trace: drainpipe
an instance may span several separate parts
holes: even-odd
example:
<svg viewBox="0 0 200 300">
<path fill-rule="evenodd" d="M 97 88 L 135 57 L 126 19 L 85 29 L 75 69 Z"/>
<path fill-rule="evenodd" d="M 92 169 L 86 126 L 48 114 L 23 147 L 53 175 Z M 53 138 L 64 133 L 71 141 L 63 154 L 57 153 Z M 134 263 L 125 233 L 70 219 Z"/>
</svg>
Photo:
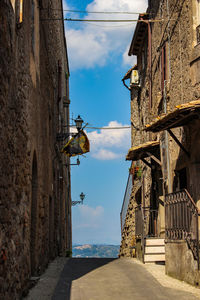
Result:
<svg viewBox="0 0 200 300">
<path fill-rule="evenodd" d="M 128 86 L 125 82 L 125 79 L 122 79 L 122 81 L 125 87 L 130 91 L 131 91 L 131 88 L 129 87 Z"/>
<path fill-rule="evenodd" d="M 149 107 L 151 110 L 152 104 L 152 35 L 151 28 L 151 24 L 148 20 L 148 47 L 149 53 L 148 57 L 149 73 Z"/>
<path fill-rule="evenodd" d="M 165 131 L 165 144 L 166 148 L 167 164 L 167 168 L 168 186 L 168 193 L 172 193 L 171 175 L 170 169 L 170 165 L 169 148 L 169 138 L 168 133 L 169 132 Z M 170 28 L 169 24 L 170 20 L 169 3 L 169 1 L 167 0 L 167 6 L 168 24 L 167 28 L 168 38 L 168 48 L 169 72 L 169 83 L 171 80 L 171 45 L 170 32 Z M 165 81 L 164 84 L 164 112 L 166 115 L 167 111 L 167 102 L 166 91 L 167 87 L 166 85 L 167 81 Z"/>
</svg>

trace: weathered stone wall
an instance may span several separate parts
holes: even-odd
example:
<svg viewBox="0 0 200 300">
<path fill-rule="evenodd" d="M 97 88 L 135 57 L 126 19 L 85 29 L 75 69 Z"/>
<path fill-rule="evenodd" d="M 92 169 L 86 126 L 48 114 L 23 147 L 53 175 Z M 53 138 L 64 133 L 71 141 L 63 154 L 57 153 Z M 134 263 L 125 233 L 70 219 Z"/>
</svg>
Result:
<svg viewBox="0 0 200 300">
<path fill-rule="evenodd" d="M 187 282 L 193 285 L 199 286 L 200 282 L 200 273 L 198 270 L 198 266 L 197 261 L 194 260 L 192 252 L 188 247 L 187 242 L 185 241 L 171 241 L 170 243 L 166 243 L 165 249 L 166 251 L 166 274 L 167 274 L 171 276 Z"/>
<path fill-rule="evenodd" d="M 153 84 L 152 93 L 152 101 L 153 105 L 152 112 L 152 120 L 164 111 L 164 103 L 166 100 L 166 111 L 167 113 L 175 109 L 175 106 L 192 101 L 200 99 L 200 84 L 198 66 L 200 59 L 200 46 L 196 40 L 196 1 L 184 0 L 176 2 L 170 0 L 166 1 L 160 1 L 159 5 L 151 3 L 150 12 L 156 12 L 154 19 L 164 19 L 152 25 L 152 80 Z M 175 175 L 174 170 L 182 168 L 187 164 L 188 159 L 184 152 L 179 148 L 171 137 L 169 137 L 170 169 L 169 171 L 171 179 L 169 183 L 168 191 L 173 190 L 173 183 Z M 191 131 L 188 127 L 174 129 L 173 131 L 178 138 L 189 151 L 193 148 L 190 141 Z M 162 95 L 161 82 L 161 53 L 164 45 L 166 45 L 166 79 L 164 92 L 164 96 Z M 189 186 L 189 192 L 193 193 Z"/>
<path fill-rule="evenodd" d="M 154 181 L 152 186 L 152 174 L 149 168 L 144 166 L 141 162 L 143 179 L 142 205 L 149 206 L 152 202 L 153 197 L 157 199 L 156 201 L 161 203 L 158 208 L 158 235 L 163 237 L 164 233 L 164 228 L 163 193 L 172 191 L 177 189 L 175 171 L 187 167 L 188 189 L 190 193 L 199 207 L 200 192 L 198 183 L 200 174 L 199 163 L 199 155 L 200 151 L 198 130 L 200 121 L 196 121 L 186 127 L 174 129 L 173 132 L 191 154 L 190 161 L 182 150 L 177 145 L 172 138 L 164 133 L 155 134 L 146 132 L 143 130 L 146 125 L 153 121 L 161 114 L 171 112 L 178 105 L 200 99 L 200 73 L 198 67 L 200 63 L 200 44 L 197 43 L 196 34 L 196 27 L 200 22 L 197 18 L 196 0 L 184 0 L 179 1 L 167 0 L 159 0 L 157 1 L 149 1 L 149 7 L 147 11 L 154 22 L 150 22 L 151 32 L 151 36 L 148 41 L 149 30 L 147 24 L 144 32 L 143 41 L 140 36 L 140 49 L 137 59 L 137 66 L 140 77 L 140 83 L 141 87 L 139 89 L 132 86 L 131 93 L 131 111 L 132 133 L 132 146 L 136 146 L 152 140 L 159 140 L 169 145 L 169 149 L 164 152 L 169 154 L 169 166 L 167 166 L 167 157 L 161 157 L 163 163 L 162 168 L 163 175 L 158 165 L 154 171 Z M 155 192 L 154 185 L 162 185 L 159 178 L 164 178 L 163 191 Z M 165 53 L 165 76 L 162 81 L 163 50 Z M 130 243 L 125 243 L 123 247 L 127 247 Z M 150 48 L 152 53 L 150 58 Z M 151 39 L 151 47 L 149 42 Z"/>
<path fill-rule="evenodd" d="M 122 257 L 135 257 L 136 236 L 135 235 L 135 209 L 138 205 L 135 199 L 135 196 L 141 186 L 140 181 L 136 180 L 134 185 L 133 186 L 129 203 L 126 216 L 124 227 L 122 232 L 120 249 L 119 256 Z"/>
<path fill-rule="evenodd" d="M 59 150 L 62 146 L 63 142 L 56 142 L 56 134 L 62 131 L 61 123 L 67 125 L 69 121 L 69 109 L 63 110 L 63 97 L 68 95 L 68 81 L 65 74 L 69 75 L 64 36 L 64 29 L 61 21 L 42 21 L 42 18 L 61 17 L 61 11 L 56 12 L 50 8 L 62 8 L 60 0 L 52 1 L 40 1 L 44 8 L 50 7 L 48 16 L 47 10 L 42 10 L 37 0 L 34 1 L 34 25 L 32 19 L 32 1 L 24 1 L 23 14 L 23 20 L 22 24 L 17 24 L 17 8 L 14 12 L 10 0 L 1 0 L 0 5 L 0 119 L 1 132 L 0 169 L 1 176 L 0 185 L 0 299 L 19 299 L 22 293 L 29 285 L 30 276 L 42 274 L 50 259 L 59 254 L 64 255 L 66 251 L 71 249 L 71 225 L 70 172 L 69 167 L 63 169 L 63 165 L 70 161 L 60 156 Z"/>
</svg>

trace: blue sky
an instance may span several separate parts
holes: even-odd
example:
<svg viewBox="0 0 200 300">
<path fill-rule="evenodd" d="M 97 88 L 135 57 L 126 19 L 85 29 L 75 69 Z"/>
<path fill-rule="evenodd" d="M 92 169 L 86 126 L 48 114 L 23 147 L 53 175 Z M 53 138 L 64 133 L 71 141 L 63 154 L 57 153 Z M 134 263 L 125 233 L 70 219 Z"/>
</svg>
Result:
<svg viewBox="0 0 200 300">
<path fill-rule="evenodd" d="M 79 113 L 86 123 L 95 127 L 104 127 L 125 126 L 130 125 L 130 97 L 129 92 L 123 85 L 121 80 L 126 72 L 135 62 L 133 57 L 129 58 L 127 54 L 134 30 L 135 23 L 108 23 L 93 24 L 83 23 L 66 22 L 65 26 L 70 70 L 70 86 L 71 114 L 75 119 Z M 72 201 L 78 200 L 81 192 L 86 194 L 84 205 L 72 207 L 72 236 L 74 244 L 94 243 L 99 244 L 120 244 L 121 237 L 120 228 L 120 212 L 128 176 L 128 170 L 131 163 L 124 160 L 130 146 L 130 129 L 114 130 L 98 130 L 86 129 L 91 145 L 91 152 L 80 158 L 80 166 L 71 166 L 72 192 Z M 65 9 L 96 11 L 121 11 L 142 12 L 146 10 L 147 0 L 98 0 L 92 1 L 84 0 L 69 0 L 63 4 Z M 93 14 L 87 15 L 66 13 L 65 17 L 78 18 L 109 18 L 120 18 L 137 19 L 138 15 L 99 15 Z M 71 163 L 76 162 L 76 158 L 72 158 Z"/>
</svg>

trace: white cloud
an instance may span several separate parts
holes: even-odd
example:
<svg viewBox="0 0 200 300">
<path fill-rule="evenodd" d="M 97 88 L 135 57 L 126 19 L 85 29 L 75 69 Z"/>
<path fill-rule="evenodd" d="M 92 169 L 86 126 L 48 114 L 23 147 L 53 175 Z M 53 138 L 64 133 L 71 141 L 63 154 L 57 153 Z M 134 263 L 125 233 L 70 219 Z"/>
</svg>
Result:
<svg viewBox="0 0 200 300">
<path fill-rule="evenodd" d="M 87 205 L 82 205 L 78 207 L 78 212 L 77 217 L 76 224 L 74 229 L 85 228 L 99 228 L 102 223 L 103 218 L 104 214 L 104 209 L 102 206 L 98 206 L 94 208 Z"/>
<path fill-rule="evenodd" d="M 95 158 L 101 160 L 111 160 L 119 158 L 122 155 L 113 152 L 109 150 L 105 149 L 100 149 L 100 150 L 94 153 L 93 156 Z"/>
<path fill-rule="evenodd" d="M 69 8 L 69 7 L 66 1 L 63 1 L 63 10 L 68 10 Z"/>
<path fill-rule="evenodd" d="M 70 69 L 91 68 L 98 65 L 101 66 L 107 62 L 109 58 L 117 54 L 124 53 L 128 44 L 130 44 L 136 23 L 131 23 L 126 24 L 122 23 L 94 23 L 90 24 L 86 23 L 81 23 L 79 29 L 71 29 L 67 27 L 66 34 L 70 64 Z M 147 0 L 95 0 L 87 6 L 87 10 L 91 12 L 98 11 L 113 11 L 140 12 L 145 12 L 147 5 Z M 98 19 L 102 18 L 107 19 L 137 19 L 138 15 L 132 14 L 121 15 L 119 14 L 108 15 L 100 14 L 90 14 L 84 18 Z M 123 59 L 124 63 L 129 63 L 128 57 L 127 59 Z"/>
<path fill-rule="evenodd" d="M 128 56 L 129 46 L 130 45 L 128 45 L 124 53 L 123 54 L 123 61 L 124 65 L 130 65 L 132 66 L 136 64 L 137 60 L 135 56 Z"/>
<path fill-rule="evenodd" d="M 125 156 L 127 150 L 130 146 L 130 128 L 127 128 L 123 129 L 101 129 L 99 132 L 95 130 L 95 131 L 90 132 L 87 134 L 90 141 L 91 147 L 91 153 L 92 157 L 93 157 L 100 160 L 110 160 L 117 159 L 117 158 Z M 124 125 L 115 121 L 110 121 L 107 127 L 111 127 L 109 128 L 116 127 L 128 127 L 128 125 Z"/>
</svg>

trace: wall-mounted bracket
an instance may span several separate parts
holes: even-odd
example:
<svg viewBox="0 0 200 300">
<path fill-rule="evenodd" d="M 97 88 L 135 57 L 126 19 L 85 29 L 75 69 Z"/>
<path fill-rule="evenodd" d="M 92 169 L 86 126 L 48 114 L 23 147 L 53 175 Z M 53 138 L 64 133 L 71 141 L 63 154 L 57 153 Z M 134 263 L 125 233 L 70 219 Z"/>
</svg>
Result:
<svg viewBox="0 0 200 300">
<path fill-rule="evenodd" d="M 174 140 L 178 145 L 186 154 L 190 159 L 190 154 L 181 143 L 173 133 L 170 129 L 167 129 L 167 131 Z"/>
<path fill-rule="evenodd" d="M 152 165 L 146 160 L 147 159 L 141 158 L 141 161 L 145 164 L 152 169 Z"/>
<path fill-rule="evenodd" d="M 149 152 L 146 152 L 149 156 L 151 158 L 158 164 L 161 166 L 162 165 L 161 161 Z"/>
</svg>

